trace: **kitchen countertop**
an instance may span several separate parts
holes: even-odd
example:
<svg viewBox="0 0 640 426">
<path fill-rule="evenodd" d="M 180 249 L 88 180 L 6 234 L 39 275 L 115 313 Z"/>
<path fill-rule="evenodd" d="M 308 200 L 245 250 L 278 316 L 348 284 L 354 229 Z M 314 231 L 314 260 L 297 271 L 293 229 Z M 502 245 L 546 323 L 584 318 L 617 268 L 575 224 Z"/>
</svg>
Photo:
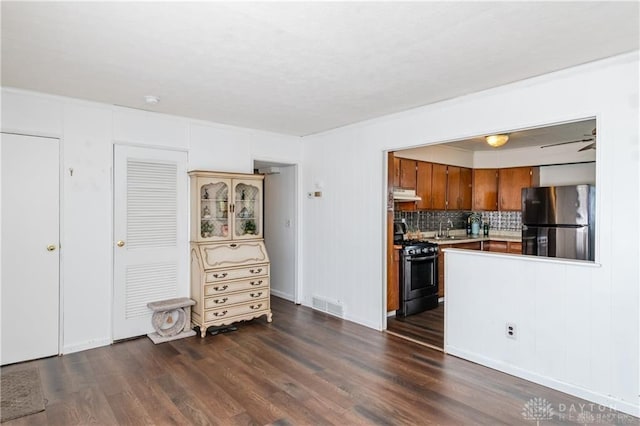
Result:
<svg viewBox="0 0 640 426">
<path fill-rule="evenodd" d="M 466 230 L 451 230 L 449 234 L 456 238 L 449 239 L 445 238 L 436 240 L 434 232 L 425 232 L 416 238 L 441 245 L 446 245 L 468 243 L 477 242 L 492 241 L 521 242 L 521 231 L 503 231 L 489 232 L 489 236 L 484 236 L 480 235 L 475 237 L 466 235 Z"/>
</svg>

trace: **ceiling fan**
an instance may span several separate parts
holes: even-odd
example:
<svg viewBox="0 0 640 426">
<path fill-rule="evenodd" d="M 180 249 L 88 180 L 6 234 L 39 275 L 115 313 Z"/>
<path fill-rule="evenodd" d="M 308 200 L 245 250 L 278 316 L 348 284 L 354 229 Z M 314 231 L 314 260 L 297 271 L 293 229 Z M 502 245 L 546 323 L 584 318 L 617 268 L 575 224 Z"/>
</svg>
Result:
<svg viewBox="0 0 640 426">
<path fill-rule="evenodd" d="M 587 142 L 591 142 L 590 144 L 583 147 L 577 151 L 580 152 L 592 149 L 596 150 L 596 129 L 594 128 L 591 133 L 591 135 L 583 135 L 587 137 L 579 140 L 568 141 L 555 143 L 541 146 L 541 148 L 545 148 L 562 145 L 574 143 Z"/>
</svg>

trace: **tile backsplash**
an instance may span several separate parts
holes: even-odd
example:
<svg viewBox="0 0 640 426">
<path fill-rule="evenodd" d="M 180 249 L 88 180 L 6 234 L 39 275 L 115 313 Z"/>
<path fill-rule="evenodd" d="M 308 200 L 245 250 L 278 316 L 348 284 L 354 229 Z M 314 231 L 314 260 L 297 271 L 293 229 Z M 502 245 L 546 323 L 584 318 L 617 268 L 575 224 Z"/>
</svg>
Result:
<svg viewBox="0 0 640 426">
<path fill-rule="evenodd" d="M 465 229 L 468 217 L 471 213 L 471 211 L 395 211 L 394 216 L 395 220 L 405 219 L 409 230 L 432 231 L 437 231 L 441 222 L 444 230 L 449 219 L 453 224 L 453 229 Z M 522 227 L 521 211 L 484 211 L 479 212 L 482 216 L 483 223 L 489 223 L 491 229 L 499 231 L 520 231 Z"/>
</svg>

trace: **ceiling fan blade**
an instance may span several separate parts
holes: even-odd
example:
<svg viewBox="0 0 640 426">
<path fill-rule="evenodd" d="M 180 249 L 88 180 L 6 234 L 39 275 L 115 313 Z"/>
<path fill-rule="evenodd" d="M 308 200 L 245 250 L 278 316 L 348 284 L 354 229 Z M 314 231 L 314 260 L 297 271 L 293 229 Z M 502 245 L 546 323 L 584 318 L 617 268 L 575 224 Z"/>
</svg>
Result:
<svg viewBox="0 0 640 426">
<path fill-rule="evenodd" d="M 563 145 L 568 144 L 583 142 L 590 142 L 594 140 L 594 137 L 589 137 L 591 138 L 587 138 L 579 140 L 568 141 L 555 143 L 541 146 L 540 148 L 546 148 L 550 147 Z"/>
<path fill-rule="evenodd" d="M 578 152 L 580 152 L 592 149 L 596 150 L 596 142 L 592 142 L 592 143 L 578 150 Z"/>
</svg>

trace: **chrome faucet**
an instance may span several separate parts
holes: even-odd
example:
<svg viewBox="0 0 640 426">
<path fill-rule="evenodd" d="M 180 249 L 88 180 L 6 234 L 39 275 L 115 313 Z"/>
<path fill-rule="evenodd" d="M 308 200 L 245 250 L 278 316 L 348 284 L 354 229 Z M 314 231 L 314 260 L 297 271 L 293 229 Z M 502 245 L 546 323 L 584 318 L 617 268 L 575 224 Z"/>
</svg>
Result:
<svg viewBox="0 0 640 426">
<path fill-rule="evenodd" d="M 453 228 L 453 224 L 451 220 L 452 219 L 447 219 L 447 223 L 446 236 L 449 237 L 449 230 Z"/>
</svg>

